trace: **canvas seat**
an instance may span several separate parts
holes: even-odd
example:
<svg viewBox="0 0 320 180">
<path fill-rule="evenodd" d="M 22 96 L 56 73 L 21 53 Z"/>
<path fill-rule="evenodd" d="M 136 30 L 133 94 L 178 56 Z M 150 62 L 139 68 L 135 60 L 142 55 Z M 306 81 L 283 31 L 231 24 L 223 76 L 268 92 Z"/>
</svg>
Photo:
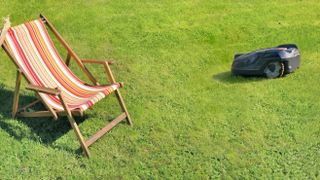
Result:
<svg viewBox="0 0 320 180">
<path fill-rule="evenodd" d="M 128 123 L 132 123 L 129 115 L 119 90 L 124 84 L 116 82 L 109 66 L 110 62 L 106 61 L 90 60 L 81 60 L 72 50 L 53 26 L 44 16 L 40 15 L 40 18 L 14 27 L 10 27 L 8 19 L 2 31 L 0 38 L 0 42 L 3 48 L 17 67 L 17 79 L 12 113 L 13 117 L 17 116 L 26 117 L 38 117 L 51 116 L 56 119 L 61 115 L 67 115 L 72 127 L 73 127 L 86 154 L 90 155 L 88 148 L 91 144 L 99 138 L 113 127 L 124 119 L 127 119 Z M 78 127 L 73 118 L 74 115 L 78 114 L 82 115 L 83 112 L 113 92 L 115 92 L 120 104 L 123 113 L 112 122 L 98 132 L 86 141 L 83 138 Z M 36 102 L 29 104 L 23 108 L 18 109 L 19 92 L 21 75 L 23 75 L 29 84 L 26 89 L 35 91 L 39 98 Z M 85 63 L 102 64 L 111 84 L 101 86 L 84 65 Z M 80 79 L 70 70 L 69 65 L 71 58 L 75 59 L 79 66 L 92 82 L 91 86 Z M 65 63 L 50 37 L 48 32 L 46 26 L 50 29 L 66 49 L 69 52 Z M 30 107 L 41 101 L 46 107 L 48 111 L 32 112 L 25 112 L 26 108 Z"/>
<path fill-rule="evenodd" d="M 37 19 L 37 20 L 29 22 L 10 28 L 6 36 L 5 42 L 8 46 L 9 53 L 14 55 L 13 58 L 21 71 L 25 74 L 27 78 L 33 85 L 37 85 L 41 87 L 54 88 L 59 88 L 64 96 L 65 101 L 70 110 L 77 109 L 77 108 L 83 111 L 90 107 L 104 97 L 120 87 L 119 83 L 116 83 L 109 86 L 89 86 L 75 76 L 64 62 L 55 47 L 41 19 Z M 47 105 L 57 110 L 63 110 L 63 107 L 58 97 L 42 93 L 40 95 Z"/>
</svg>

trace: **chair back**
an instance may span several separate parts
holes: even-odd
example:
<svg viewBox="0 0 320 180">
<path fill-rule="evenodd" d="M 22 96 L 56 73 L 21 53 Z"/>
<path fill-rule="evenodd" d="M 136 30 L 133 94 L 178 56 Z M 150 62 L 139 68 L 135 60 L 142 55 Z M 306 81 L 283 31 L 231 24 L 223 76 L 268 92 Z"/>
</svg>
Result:
<svg viewBox="0 0 320 180">
<path fill-rule="evenodd" d="M 42 19 L 37 19 L 26 23 L 6 29 L 4 41 L 4 46 L 6 50 L 10 55 L 12 59 L 19 69 L 24 75 L 30 84 L 48 88 L 59 88 L 61 91 L 64 98 L 70 109 L 79 108 L 82 110 L 86 109 L 102 98 L 108 93 L 118 87 L 112 87 L 112 89 L 103 87 L 93 87 L 85 85 L 85 82 L 81 81 L 69 68 L 62 59 L 49 35 L 49 34 Z M 40 93 L 40 95 L 45 102 L 54 109 L 64 110 L 58 97 Z"/>
</svg>

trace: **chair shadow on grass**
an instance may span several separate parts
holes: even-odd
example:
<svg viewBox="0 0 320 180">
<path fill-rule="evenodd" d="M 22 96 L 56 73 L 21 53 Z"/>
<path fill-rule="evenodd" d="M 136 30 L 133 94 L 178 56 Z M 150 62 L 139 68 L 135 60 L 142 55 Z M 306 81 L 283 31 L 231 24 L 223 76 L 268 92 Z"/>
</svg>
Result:
<svg viewBox="0 0 320 180">
<path fill-rule="evenodd" d="M 241 76 L 233 75 L 230 71 L 226 71 L 224 72 L 218 73 L 213 75 L 213 80 L 214 80 L 227 84 L 233 84 L 248 83 L 257 82 L 266 80 L 265 78 L 257 76 Z"/>
<path fill-rule="evenodd" d="M 52 120 L 54 119 L 49 117 L 29 118 L 20 118 L 12 119 L 11 114 L 12 108 L 13 96 L 14 92 L 9 90 L 5 89 L 3 84 L 0 84 L 0 102 L 2 103 L 0 107 L 0 117 L 3 116 L 0 120 L 0 128 L 19 141 L 24 138 L 28 138 L 37 142 L 42 141 L 40 142 L 44 144 L 56 148 L 71 152 L 75 150 L 54 146 L 53 143 L 72 129 L 66 117 L 59 118 L 58 120 Z M 31 137 L 26 135 L 21 128 L 19 132 L 19 126 L 16 126 L 8 121 L 18 121 L 24 124 L 29 128 L 33 134 Z M 27 104 L 36 100 L 36 97 L 33 96 L 23 95 L 20 94 L 19 99 L 19 105 L 22 106 Z M 84 121 L 86 117 L 77 117 L 76 120 L 78 124 Z M 44 109 L 43 105 L 38 104 L 35 108 Z M 75 153 L 79 154 L 83 151 L 79 148 Z"/>
</svg>

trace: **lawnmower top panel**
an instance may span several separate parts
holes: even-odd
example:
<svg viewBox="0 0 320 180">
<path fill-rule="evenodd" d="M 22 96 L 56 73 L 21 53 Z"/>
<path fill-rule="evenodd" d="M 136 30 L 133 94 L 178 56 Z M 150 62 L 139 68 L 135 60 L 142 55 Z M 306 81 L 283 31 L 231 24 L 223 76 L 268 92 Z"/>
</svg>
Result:
<svg viewBox="0 0 320 180">
<path fill-rule="evenodd" d="M 265 76 L 268 78 L 275 78 L 284 76 L 290 73 L 299 68 L 300 64 L 300 52 L 298 48 L 295 44 L 284 44 L 276 47 L 257 50 L 249 53 L 241 54 L 235 54 L 234 59 L 232 66 L 232 73 L 236 75 L 251 76 Z"/>
</svg>

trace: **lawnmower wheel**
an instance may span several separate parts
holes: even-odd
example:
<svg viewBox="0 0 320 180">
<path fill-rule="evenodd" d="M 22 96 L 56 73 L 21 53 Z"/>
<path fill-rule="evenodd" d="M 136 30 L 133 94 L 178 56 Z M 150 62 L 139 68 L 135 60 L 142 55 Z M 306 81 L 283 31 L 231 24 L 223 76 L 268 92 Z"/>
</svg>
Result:
<svg viewBox="0 0 320 180">
<path fill-rule="evenodd" d="M 279 77 L 282 77 L 284 74 L 284 63 L 280 62 L 272 62 L 268 64 L 264 70 L 264 72 L 267 78 L 271 79 Z"/>
</svg>

